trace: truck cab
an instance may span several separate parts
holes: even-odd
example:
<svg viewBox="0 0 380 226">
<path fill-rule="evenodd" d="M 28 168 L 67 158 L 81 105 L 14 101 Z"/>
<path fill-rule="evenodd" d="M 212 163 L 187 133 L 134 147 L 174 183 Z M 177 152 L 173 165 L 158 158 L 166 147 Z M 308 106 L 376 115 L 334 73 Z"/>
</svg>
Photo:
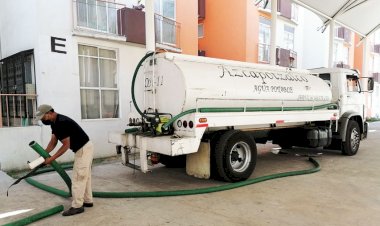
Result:
<svg viewBox="0 0 380 226">
<path fill-rule="evenodd" d="M 366 95 L 373 90 L 373 82 L 372 78 L 360 77 L 360 73 L 356 69 L 334 68 L 319 68 L 317 69 L 312 69 L 311 72 L 325 81 L 330 87 L 332 94 L 332 101 L 338 105 L 339 109 L 339 125 L 337 125 L 338 131 L 333 133 L 333 143 L 336 148 L 340 148 L 346 142 L 348 142 L 348 138 L 355 140 L 352 136 L 358 136 L 357 140 L 366 138 L 368 130 L 368 124 L 365 120 L 367 111 L 366 106 Z M 353 131 L 354 134 L 350 135 L 348 129 L 347 131 L 348 124 L 357 124 L 359 131 Z M 356 152 L 343 153 L 345 154 L 352 155 L 356 153 Z"/>
</svg>

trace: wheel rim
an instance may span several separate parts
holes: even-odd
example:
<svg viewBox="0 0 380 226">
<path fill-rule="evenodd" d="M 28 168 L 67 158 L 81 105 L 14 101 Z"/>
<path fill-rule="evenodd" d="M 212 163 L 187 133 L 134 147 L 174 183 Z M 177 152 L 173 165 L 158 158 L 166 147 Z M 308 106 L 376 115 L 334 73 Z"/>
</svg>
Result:
<svg viewBox="0 0 380 226">
<path fill-rule="evenodd" d="M 360 140 L 359 135 L 359 133 L 357 129 L 355 128 L 354 128 L 351 133 L 351 139 L 350 139 L 352 150 L 355 151 L 358 149 Z"/>
<path fill-rule="evenodd" d="M 251 159 L 251 150 L 248 144 L 242 141 L 239 142 L 238 142 L 231 148 L 230 152 L 230 156 L 229 161 L 230 159 L 230 165 L 234 171 L 239 172 L 243 172 L 249 167 Z"/>
</svg>

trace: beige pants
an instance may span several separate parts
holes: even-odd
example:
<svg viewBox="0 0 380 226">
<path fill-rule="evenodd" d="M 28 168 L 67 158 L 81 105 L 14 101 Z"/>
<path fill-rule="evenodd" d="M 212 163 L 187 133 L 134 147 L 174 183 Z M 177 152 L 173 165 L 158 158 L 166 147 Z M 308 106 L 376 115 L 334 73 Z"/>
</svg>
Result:
<svg viewBox="0 0 380 226">
<path fill-rule="evenodd" d="M 92 190 L 91 181 L 91 168 L 93 157 L 93 145 L 91 141 L 89 141 L 80 149 L 75 153 L 72 180 L 72 195 L 73 199 L 72 203 L 72 207 L 77 208 L 82 207 L 83 202 L 89 203 L 93 202 Z"/>
</svg>

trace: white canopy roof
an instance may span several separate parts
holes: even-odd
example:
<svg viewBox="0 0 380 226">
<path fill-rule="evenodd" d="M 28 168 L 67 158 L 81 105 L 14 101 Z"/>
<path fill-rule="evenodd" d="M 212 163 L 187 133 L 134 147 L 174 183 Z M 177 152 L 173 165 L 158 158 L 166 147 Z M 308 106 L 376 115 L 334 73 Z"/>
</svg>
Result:
<svg viewBox="0 0 380 226">
<path fill-rule="evenodd" d="M 296 3 L 322 16 L 322 21 L 323 19 L 325 27 L 329 24 L 330 20 L 333 20 L 339 24 L 352 30 L 360 35 L 364 38 L 373 32 L 377 30 L 380 26 L 380 0 L 292 0 Z"/>
</svg>

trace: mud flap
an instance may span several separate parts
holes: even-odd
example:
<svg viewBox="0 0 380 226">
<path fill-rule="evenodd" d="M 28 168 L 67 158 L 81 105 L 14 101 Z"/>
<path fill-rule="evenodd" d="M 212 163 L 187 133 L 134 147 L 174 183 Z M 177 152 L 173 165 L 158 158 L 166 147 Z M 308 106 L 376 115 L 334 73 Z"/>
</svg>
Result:
<svg viewBox="0 0 380 226">
<path fill-rule="evenodd" d="M 209 179 L 211 174 L 210 169 L 210 143 L 208 142 L 201 142 L 198 150 L 196 153 L 188 154 L 186 157 L 186 172 L 188 175 L 196 177 L 196 178 Z"/>
</svg>

